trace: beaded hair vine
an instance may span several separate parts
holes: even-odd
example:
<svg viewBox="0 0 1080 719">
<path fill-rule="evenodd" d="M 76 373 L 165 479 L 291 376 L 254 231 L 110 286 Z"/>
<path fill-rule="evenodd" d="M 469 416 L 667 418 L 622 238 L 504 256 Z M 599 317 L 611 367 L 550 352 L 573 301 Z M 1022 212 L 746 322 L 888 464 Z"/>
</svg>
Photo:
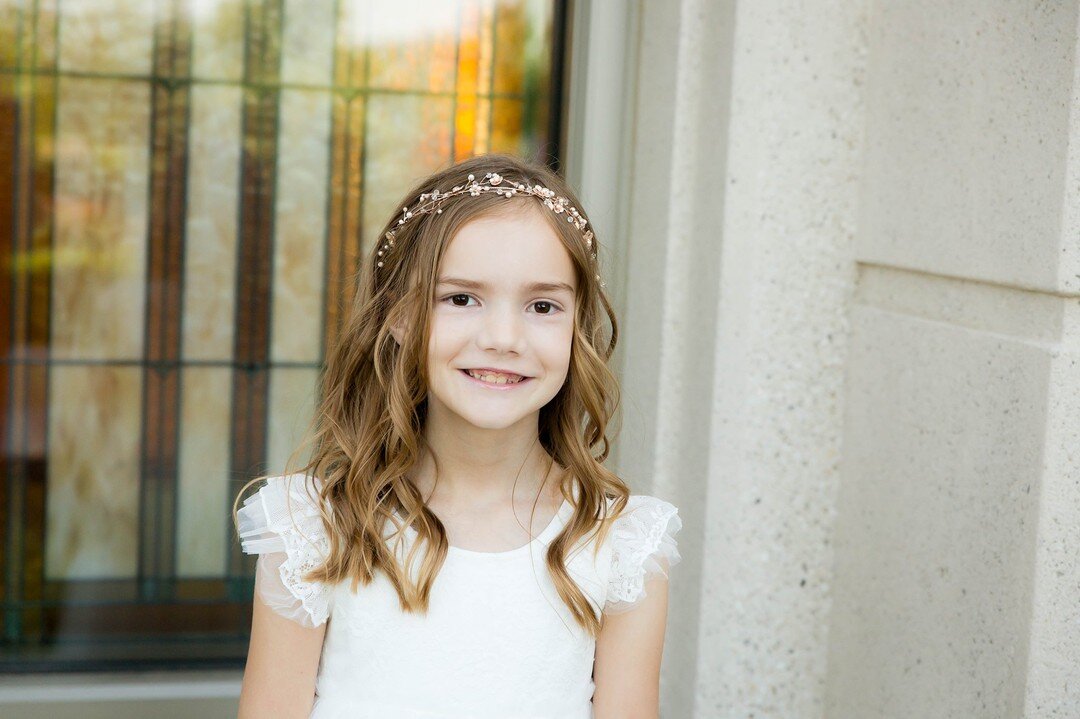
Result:
<svg viewBox="0 0 1080 719">
<path fill-rule="evenodd" d="M 420 204 L 411 210 L 407 207 L 403 207 L 401 217 L 393 228 L 385 233 L 385 242 L 378 251 L 377 267 L 382 268 L 384 263 L 381 258 L 393 248 L 397 229 L 415 216 L 434 213 L 442 214 L 441 203 L 448 198 L 466 194 L 476 197 L 482 193 L 494 193 L 510 198 L 520 194 L 535 196 L 557 214 L 566 214 L 566 220 L 580 230 L 592 257 L 596 261 L 597 255 L 593 248 L 593 231 L 586 229 L 587 221 L 565 197 L 557 196 L 555 192 L 540 185 L 528 185 L 507 180 L 496 173 L 488 172 L 482 181 L 476 181 L 474 174 L 469 174 L 467 184 L 453 187 L 450 191 L 441 194 L 437 188 L 430 193 L 422 193 L 419 198 Z M 596 279 L 600 281 L 600 276 L 596 274 Z"/>
</svg>

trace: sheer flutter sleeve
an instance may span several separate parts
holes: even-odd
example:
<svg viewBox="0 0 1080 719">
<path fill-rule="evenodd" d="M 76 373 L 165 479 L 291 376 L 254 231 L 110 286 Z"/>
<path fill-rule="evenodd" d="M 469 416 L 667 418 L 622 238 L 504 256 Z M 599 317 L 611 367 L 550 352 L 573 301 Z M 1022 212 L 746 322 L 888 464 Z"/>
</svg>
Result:
<svg viewBox="0 0 1080 719">
<path fill-rule="evenodd" d="M 663 500 L 645 495 L 631 495 L 623 512 L 615 521 L 611 528 L 612 560 L 604 612 L 610 614 L 622 613 L 640 604 L 646 595 L 645 583 L 655 578 L 666 578 L 670 569 L 681 560 L 674 536 L 682 526 L 677 507 Z"/>
<path fill-rule="evenodd" d="M 317 480 L 300 474 L 268 478 L 257 492 L 246 499 L 238 512 L 238 528 L 242 548 L 245 553 L 260 555 L 256 565 L 256 594 L 275 612 L 307 628 L 325 623 L 330 613 L 330 590 L 321 582 L 308 582 L 303 579 L 305 574 L 322 563 L 329 552 L 329 540 L 318 509 L 319 501 Z"/>
</svg>

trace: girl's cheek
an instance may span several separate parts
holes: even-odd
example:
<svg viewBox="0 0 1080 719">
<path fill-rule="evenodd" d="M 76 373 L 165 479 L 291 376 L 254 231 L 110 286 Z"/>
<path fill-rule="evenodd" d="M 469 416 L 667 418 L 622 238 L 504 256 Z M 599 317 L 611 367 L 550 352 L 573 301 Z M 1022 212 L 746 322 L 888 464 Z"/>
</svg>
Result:
<svg viewBox="0 0 1080 719">
<path fill-rule="evenodd" d="M 436 317 L 432 331 L 448 343 L 466 339 L 476 331 L 476 320 L 457 315 Z"/>
</svg>

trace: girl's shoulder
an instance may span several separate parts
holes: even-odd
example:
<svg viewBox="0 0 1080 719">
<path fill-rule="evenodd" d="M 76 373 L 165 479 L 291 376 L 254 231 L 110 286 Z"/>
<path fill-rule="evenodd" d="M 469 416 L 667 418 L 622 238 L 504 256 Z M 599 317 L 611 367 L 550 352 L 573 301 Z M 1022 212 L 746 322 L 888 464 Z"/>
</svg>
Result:
<svg viewBox="0 0 1080 719">
<path fill-rule="evenodd" d="M 319 509 L 321 484 L 317 478 L 301 474 L 268 477 L 257 491 L 246 499 L 237 514 L 238 532 L 244 553 L 260 555 L 256 579 L 258 592 L 265 602 L 280 614 L 307 626 L 318 625 L 326 621 L 330 610 L 330 591 L 324 584 L 303 579 L 307 574 L 324 562 L 329 553 L 329 538 Z"/>
<path fill-rule="evenodd" d="M 244 551 L 251 554 L 284 550 L 284 545 L 298 533 L 310 535 L 313 540 L 326 536 L 319 509 L 321 483 L 317 478 L 301 474 L 268 477 L 255 493 L 246 498 L 237 515 L 239 533 Z"/>
<path fill-rule="evenodd" d="M 646 596 L 645 584 L 651 580 L 668 577 L 669 570 L 681 561 L 675 537 L 682 525 L 677 506 L 657 497 L 648 495 L 630 495 L 624 508 L 613 522 L 605 541 L 610 547 L 610 563 L 604 612 L 619 613 L 637 606 Z M 613 498 L 609 503 L 610 508 L 613 504 Z"/>
<path fill-rule="evenodd" d="M 632 523 L 645 520 L 649 517 L 668 517 L 677 516 L 678 508 L 670 502 L 655 496 L 640 494 L 630 494 L 624 507 L 616 521 L 621 521 L 625 523 Z M 614 508 L 615 498 L 607 498 L 609 508 Z"/>
</svg>

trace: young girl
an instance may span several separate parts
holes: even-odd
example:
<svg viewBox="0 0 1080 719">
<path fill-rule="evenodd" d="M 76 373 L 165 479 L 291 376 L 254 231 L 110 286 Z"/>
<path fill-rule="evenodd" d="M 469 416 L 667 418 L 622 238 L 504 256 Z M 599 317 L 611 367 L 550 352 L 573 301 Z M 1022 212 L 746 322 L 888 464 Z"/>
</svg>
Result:
<svg viewBox="0 0 1080 719">
<path fill-rule="evenodd" d="M 617 383 L 607 364 L 617 341 L 617 323 L 600 279 L 597 242 L 573 191 L 549 169 L 504 154 L 471 158 L 426 178 L 407 194 L 362 268 L 358 296 L 324 370 L 323 398 L 315 415 L 311 461 L 297 472 L 268 478 L 236 513 L 243 551 L 258 554 L 252 632 L 240 703 L 240 717 L 625 719 L 658 716 L 658 686 L 667 610 L 667 570 L 681 559 L 673 537 L 682 525 L 675 506 L 652 496 L 631 495 L 625 483 L 602 464 L 609 454 L 608 423 L 620 400 Z"/>
</svg>

